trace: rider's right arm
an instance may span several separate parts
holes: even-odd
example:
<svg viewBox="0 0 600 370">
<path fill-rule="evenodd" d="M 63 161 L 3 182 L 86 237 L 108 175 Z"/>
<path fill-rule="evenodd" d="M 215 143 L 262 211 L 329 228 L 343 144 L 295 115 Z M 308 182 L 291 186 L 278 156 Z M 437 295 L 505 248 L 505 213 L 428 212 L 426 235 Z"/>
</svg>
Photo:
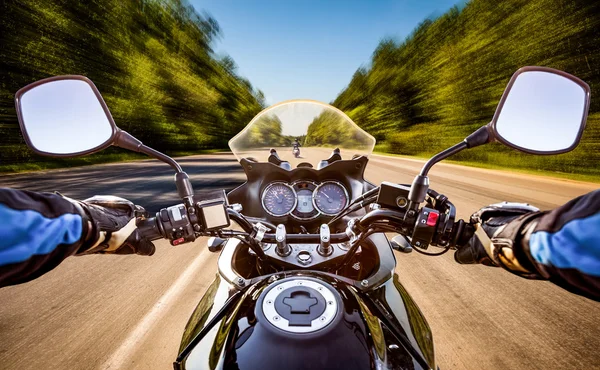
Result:
<svg viewBox="0 0 600 370">
<path fill-rule="evenodd" d="M 574 293 L 596 300 L 600 300 L 600 189 L 572 200 L 564 205 L 548 212 L 544 212 L 524 226 L 525 234 L 521 244 L 528 259 L 542 277 Z"/>
<path fill-rule="evenodd" d="M 88 234 L 88 223 L 84 222 L 80 212 L 75 205 L 59 195 L 47 193 L 40 193 L 0 188 L 0 287 L 22 283 L 33 279 L 51 270 L 59 264 L 67 257 L 77 253 L 82 243 L 82 236 Z"/>
</svg>

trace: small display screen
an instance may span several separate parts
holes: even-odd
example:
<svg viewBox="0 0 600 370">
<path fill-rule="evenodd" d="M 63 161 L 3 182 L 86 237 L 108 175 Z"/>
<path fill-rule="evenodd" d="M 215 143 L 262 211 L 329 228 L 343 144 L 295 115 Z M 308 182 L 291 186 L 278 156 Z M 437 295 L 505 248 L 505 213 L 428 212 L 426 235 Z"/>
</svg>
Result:
<svg viewBox="0 0 600 370">
<path fill-rule="evenodd" d="M 302 189 L 304 190 L 299 190 L 297 193 L 297 201 L 298 199 L 297 207 L 297 211 L 303 213 L 309 213 L 313 211 L 314 209 L 312 201 L 312 193 L 310 190 Z"/>
</svg>

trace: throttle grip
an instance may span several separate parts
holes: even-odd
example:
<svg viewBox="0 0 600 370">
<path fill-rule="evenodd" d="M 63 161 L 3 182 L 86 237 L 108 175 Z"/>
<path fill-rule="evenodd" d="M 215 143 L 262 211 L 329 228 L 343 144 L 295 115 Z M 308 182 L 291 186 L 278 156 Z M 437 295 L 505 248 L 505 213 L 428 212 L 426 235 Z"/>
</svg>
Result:
<svg viewBox="0 0 600 370">
<path fill-rule="evenodd" d="M 138 219 L 136 224 L 140 234 L 144 238 L 150 240 L 150 241 L 160 239 L 164 237 L 161 233 L 160 229 L 158 225 L 156 217 L 151 217 L 153 218 Z"/>
<path fill-rule="evenodd" d="M 465 246 L 470 241 L 474 234 L 476 230 L 475 224 L 468 223 L 461 219 L 454 224 L 452 242 L 453 245 L 459 247 L 459 248 Z"/>
</svg>

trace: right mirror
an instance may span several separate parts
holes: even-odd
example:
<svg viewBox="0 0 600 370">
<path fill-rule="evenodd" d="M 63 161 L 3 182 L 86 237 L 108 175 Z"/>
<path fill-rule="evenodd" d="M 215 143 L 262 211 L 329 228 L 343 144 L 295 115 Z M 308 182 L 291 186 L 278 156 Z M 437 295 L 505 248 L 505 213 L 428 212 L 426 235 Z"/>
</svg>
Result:
<svg viewBox="0 0 600 370">
<path fill-rule="evenodd" d="M 588 112 L 590 96 L 590 88 L 585 82 L 573 76 L 561 71 L 542 67 L 524 67 L 516 72 L 512 77 L 503 95 L 492 121 L 492 128 L 497 140 L 516 149 L 526 152 L 537 154 L 555 154 L 567 152 L 574 149 L 580 140 L 585 124 Z"/>
</svg>

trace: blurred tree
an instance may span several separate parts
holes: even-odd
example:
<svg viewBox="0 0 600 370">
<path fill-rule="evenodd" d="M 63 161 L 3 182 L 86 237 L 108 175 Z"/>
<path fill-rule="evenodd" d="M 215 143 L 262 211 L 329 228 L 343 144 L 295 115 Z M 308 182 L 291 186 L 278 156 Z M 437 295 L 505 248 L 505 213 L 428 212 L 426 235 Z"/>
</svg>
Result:
<svg viewBox="0 0 600 370">
<path fill-rule="evenodd" d="M 14 93 L 21 87 L 38 79 L 60 74 L 82 74 L 92 79 L 102 93 L 118 125 L 136 136 L 149 145 L 166 152 L 189 152 L 209 148 L 226 148 L 228 139 L 235 135 L 264 107 L 264 94 L 254 90 L 250 83 L 236 75 L 235 62 L 228 56 L 217 58 L 211 48 L 211 42 L 221 34 L 217 22 L 209 16 L 200 14 L 183 0 L 90 0 L 85 2 L 64 0 L 4 0 L 0 5 L 0 165 L 46 160 L 33 155 L 23 144 L 14 110 Z"/>
<path fill-rule="evenodd" d="M 436 19 L 426 19 L 402 42 L 384 38 L 375 50 L 368 68 L 362 67 L 358 69 L 347 87 L 332 104 L 343 110 L 361 127 L 377 138 L 380 150 L 411 155 L 430 155 L 461 140 L 476 128 L 488 122 L 512 73 L 522 66 L 531 65 L 547 66 L 567 71 L 585 80 L 592 88 L 591 114 L 581 147 L 571 153 L 551 158 L 526 156 L 496 145 L 461 153 L 458 159 L 488 162 L 496 164 L 572 172 L 593 173 L 600 174 L 600 100 L 593 97 L 600 95 L 600 2 L 580 0 L 507 0 L 500 2 L 488 0 L 471 0 L 462 9 L 455 7 Z"/>
<path fill-rule="evenodd" d="M 249 130 L 249 135 L 247 135 L 247 141 L 246 148 L 268 148 L 282 146 L 286 144 L 286 139 L 282 134 L 282 123 L 279 117 L 276 115 L 265 114 L 257 121 L 255 121 Z"/>
</svg>

